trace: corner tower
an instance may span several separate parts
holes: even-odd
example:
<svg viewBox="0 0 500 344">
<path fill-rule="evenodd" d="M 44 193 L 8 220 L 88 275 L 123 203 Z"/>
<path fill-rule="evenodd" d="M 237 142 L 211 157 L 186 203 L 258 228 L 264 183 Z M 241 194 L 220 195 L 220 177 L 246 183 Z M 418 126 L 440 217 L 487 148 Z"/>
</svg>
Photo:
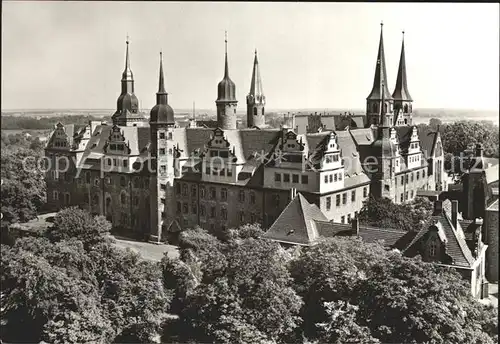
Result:
<svg viewBox="0 0 500 344">
<path fill-rule="evenodd" d="M 113 124 L 124 126 L 144 126 L 147 122 L 146 118 L 139 112 L 139 102 L 134 92 L 134 80 L 132 71 L 130 67 L 129 48 L 129 40 L 127 36 L 126 45 L 126 49 L 125 68 L 122 74 L 121 85 L 121 93 L 117 100 L 117 110 L 112 116 Z"/>
<path fill-rule="evenodd" d="M 392 126 L 393 124 L 393 98 L 390 93 L 387 84 L 387 77 L 383 39 L 383 23 L 381 23 L 380 39 L 377 57 L 377 61 L 372 90 L 366 100 L 367 101 L 366 106 L 367 121 L 366 126 L 368 127 L 373 124 L 375 125 Z"/>
<path fill-rule="evenodd" d="M 246 99 L 247 103 L 247 126 L 250 127 L 265 127 L 265 97 L 263 91 L 261 78 L 257 55 L 257 50 L 255 50 L 255 54 L 253 68 L 252 76 L 249 94 L 248 94 Z"/>
<path fill-rule="evenodd" d="M 405 55 L 404 34 L 403 30 L 403 35 L 400 59 L 396 83 L 394 91 L 392 95 L 394 99 L 395 125 L 400 126 L 408 125 L 412 125 L 412 103 L 413 101 L 408 90 L 407 81 L 406 66 Z"/>
<path fill-rule="evenodd" d="M 216 101 L 217 111 L 217 118 L 218 126 L 223 129 L 236 129 L 236 113 L 237 101 L 235 95 L 236 90 L 234 82 L 230 79 L 228 69 L 227 44 L 227 34 L 225 40 L 225 67 L 224 78 L 219 82 L 218 87 L 218 96 Z"/>
<path fill-rule="evenodd" d="M 156 105 L 151 109 L 150 116 L 150 135 L 151 139 L 150 152 L 151 165 L 149 163 L 151 176 L 150 191 L 150 216 L 151 220 L 150 241 L 159 242 L 164 240 L 167 231 L 174 220 L 175 215 L 174 210 L 174 197 L 173 186 L 175 174 L 174 172 L 173 153 L 174 150 L 173 131 L 175 125 L 174 112 L 168 103 L 168 94 L 165 90 L 162 59 L 162 52 L 160 55 L 159 89 L 156 95 Z"/>
</svg>

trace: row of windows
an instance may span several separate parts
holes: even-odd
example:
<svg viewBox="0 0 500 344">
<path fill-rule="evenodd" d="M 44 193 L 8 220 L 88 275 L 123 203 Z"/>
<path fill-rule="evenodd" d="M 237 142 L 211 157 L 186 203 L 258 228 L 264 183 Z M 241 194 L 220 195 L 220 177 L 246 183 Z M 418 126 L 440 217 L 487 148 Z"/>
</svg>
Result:
<svg viewBox="0 0 500 344">
<path fill-rule="evenodd" d="M 327 154 L 325 157 L 325 161 L 326 163 L 330 163 L 339 161 L 339 154 Z"/>
<path fill-rule="evenodd" d="M 419 146 L 418 142 L 414 142 L 410 144 L 410 149 L 415 149 L 419 148 Z"/>
<path fill-rule="evenodd" d="M 215 157 L 228 158 L 229 156 L 229 151 L 227 150 L 212 150 L 214 149 L 210 150 L 210 157 Z"/>
<path fill-rule="evenodd" d="M 55 141 L 54 144 L 55 147 L 67 147 L 67 142 L 65 141 Z"/>
<path fill-rule="evenodd" d="M 125 147 L 124 144 L 110 144 L 109 147 L 110 150 L 123 151 L 124 151 Z"/>
<path fill-rule="evenodd" d="M 70 204 L 70 195 L 69 193 L 65 193 L 61 195 L 60 194 L 58 191 L 53 191 L 53 200 L 58 201 L 60 200 L 60 195 L 61 197 L 61 201 L 64 201 L 65 204 Z"/>
<path fill-rule="evenodd" d="M 279 173 L 275 173 L 275 182 L 279 182 L 283 181 L 285 183 L 289 183 L 290 181 L 290 174 L 288 173 L 282 173 L 284 174 Z M 299 177 L 301 177 L 301 183 L 304 184 L 308 184 L 308 175 L 306 175 L 292 174 L 292 183 L 299 183 Z"/>
<path fill-rule="evenodd" d="M 159 151 L 159 155 L 165 155 L 166 153 L 166 152 L 165 148 L 160 148 Z M 170 155 L 172 155 L 173 151 L 172 152 L 172 148 L 169 148 L 168 153 Z"/>
<path fill-rule="evenodd" d="M 358 213 L 357 210 L 354 214 L 354 216 L 351 216 L 351 214 L 347 214 L 347 223 L 351 223 L 352 219 L 357 217 Z M 341 223 L 346 223 L 346 216 L 341 216 Z"/>
<path fill-rule="evenodd" d="M 337 173 L 335 173 L 327 175 L 324 175 L 324 183 L 326 183 L 331 182 L 329 183 L 340 181 L 342 180 L 343 173 L 341 172 Z"/>
<path fill-rule="evenodd" d="M 159 138 L 161 139 L 165 139 L 166 137 L 165 132 L 160 132 L 159 134 Z M 172 139 L 172 132 L 168 132 L 167 138 L 170 140 Z"/>
<path fill-rule="evenodd" d="M 189 210 L 189 204 L 185 202 L 183 203 L 177 201 L 177 213 L 180 214 L 186 214 L 186 215 L 190 213 L 196 215 L 198 207 L 196 202 L 192 202 L 191 207 L 191 213 Z M 208 213 L 204 204 L 199 206 L 200 216 L 203 217 L 216 218 L 217 214 L 216 207 L 210 205 Z M 238 215 L 239 215 L 239 220 L 242 224 L 246 218 L 250 220 L 250 223 L 254 223 L 256 220 L 256 215 L 251 212 L 247 218 L 244 211 L 240 211 Z M 221 206 L 220 213 L 220 218 L 227 221 L 228 212 L 227 208 Z M 161 215 L 164 216 L 164 214 Z"/>
<path fill-rule="evenodd" d="M 133 187 L 136 188 L 142 188 L 146 187 L 146 189 L 149 185 L 149 179 L 147 178 L 145 179 L 137 177 L 133 179 Z M 123 187 L 127 186 L 128 185 L 127 178 L 123 176 L 121 176 L 119 181 L 119 185 Z M 90 184 L 91 182 L 91 175 L 88 171 L 85 175 L 85 183 Z M 106 178 L 105 176 L 105 183 L 108 185 L 113 185 L 113 180 L 111 177 L 107 176 Z M 94 183 L 92 183 L 96 186 L 100 186 L 100 178 L 96 177 L 94 179 Z M 79 183 L 84 180 L 77 179 Z"/>
<path fill-rule="evenodd" d="M 410 181 L 413 182 L 414 180 L 414 174 L 416 177 L 417 182 L 420 178 L 420 171 L 415 172 L 417 173 L 410 173 L 403 176 L 402 175 L 400 181 L 401 185 L 403 185 L 409 182 L 409 175 L 410 177 Z M 422 178 L 425 178 L 425 170 L 422 170 Z M 396 185 L 397 183 L 397 178 L 396 180 Z"/>
<path fill-rule="evenodd" d="M 336 195 L 336 206 L 338 207 L 342 205 L 346 205 L 347 203 L 347 197 L 348 193 L 344 191 L 344 193 Z M 333 197 L 330 196 L 326 197 L 326 210 L 330 210 L 331 208 L 332 202 L 332 198 Z M 351 203 L 354 203 L 356 200 L 356 190 L 352 190 L 351 193 Z M 363 191 L 363 196 L 365 199 L 368 195 L 368 188 L 364 186 Z"/>
<path fill-rule="evenodd" d="M 407 191 L 403 194 L 402 192 L 400 195 L 400 201 L 401 203 L 405 201 L 405 200 L 412 199 L 413 199 L 414 195 L 414 191 L 412 189 L 410 192 L 410 198 L 408 197 L 409 195 L 409 191 Z"/>
<path fill-rule="evenodd" d="M 118 166 L 128 167 L 128 161 L 126 158 L 125 160 L 119 159 L 113 158 L 115 159 L 107 158 L 106 158 L 108 167 L 109 166 L 115 166 L 120 167 Z"/>
<path fill-rule="evenodd" d="M 225 176 L 230 177 L 233 175 L 232 172 L 232 168 L 226 168 L 228 169 L 222 168 L 216 168 L 206 167 L 205 170 L 205 174 L 208 175 L 213 174 L 211 175 L 218 176 Z"/>
<path fill-rule="evenodd" d="M 96 206 L 98 206 L 100 202 L 100 197 L 98 194 L 94 194 L 92 197 L 91 201 L 91 205 Z M 128 195 L 126 193 L 122 193 L 120 196 L 120 202 L 122 205 L 126 205 L 128 203 L 129 199 Z M 138 206 L 140 202 L 140 198 L 138 196 L 134 196 L 132 199 L 132 203 L 134 206 Z M 111 197 L 107 197 L 106 200 L 106 209 L 110 209 L 112 204 L 112 200 Z M 89 201 L 89 193 L 84 193 L 84 201 L 87 205 Z"/>
<path fill-rule="evenodd" d="M 419 161 L 420 159 L 420 155 L 415 155 L 417 156 L 411 156 L 409 157 L 409 161 L 410 163 Z"/>
<path fill-rule="evenodd" d="M 215 187 L 209 187 L 207 196 L 207 191 L 205 187 L 201 185 L 200 190 L 200 198 L 203 199 L 210 198 L 208 199 L 217 200 L 217 191 Z M 176 195 L 188 196 L 188 184 L 184 184 L 176 183 Z M 220 193 L 220 201 L 227 201 L 228 196 L 228 192 L 227 188 L 221 188 Z M 245 190 L 240 190 L 238 194 L 238 199 L 240 203 L 244 203 L 246 198 L 246 194 Z M 254 192 L 250 190 L 249 195 L 249 200 L 251 204 L 256 204 L 256 196 Z M 196 185 L 191 185 L 191 197 L 197 197 L 197 189 Z"/>
</svg>

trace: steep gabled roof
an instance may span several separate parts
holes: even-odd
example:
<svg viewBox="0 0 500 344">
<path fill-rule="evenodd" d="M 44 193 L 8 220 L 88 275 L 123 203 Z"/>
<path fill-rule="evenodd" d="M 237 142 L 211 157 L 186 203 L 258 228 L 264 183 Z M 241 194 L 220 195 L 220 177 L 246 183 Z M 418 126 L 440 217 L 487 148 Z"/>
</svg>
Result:
<svg viewBox="0 0 500 344">
<path fill-rule="evenodd" d="M 418 134 L 420 142 L 420 145 L 425 156 L 425 158 L 429 158 L 433 153 L 434 151 L 434 147 L 439 134 L 436 130 L 433 130 L 429 128 L 427 128 L 423 130 L 418 130 Z"/>
<path fill-rule="evenodd" d="M 299 192 L 296 197 L 290 202 L 277 219 L 263 236 L 264 238 L 280 242 L 307 246 L 315 244 L 320 237 L 316 225 L 316 221 L 328 221 L 319 208 L 314 204 L 310 204 Z"/>
</svg>

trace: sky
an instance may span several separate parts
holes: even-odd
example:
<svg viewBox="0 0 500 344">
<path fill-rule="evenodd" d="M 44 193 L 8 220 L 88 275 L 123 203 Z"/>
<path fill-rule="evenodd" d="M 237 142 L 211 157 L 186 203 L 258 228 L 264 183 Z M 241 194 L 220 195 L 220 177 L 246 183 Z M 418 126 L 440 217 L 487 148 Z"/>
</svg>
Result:
<svg viewBox="0 0 500 344">
<path fill-rule="evenodd" d="M 450 108 L 499 110 L 499 4 L 489 3 L 282 3 L 228 3 L 96 2 L 4 1 L 2 5 L 1 82 L 1 109 L 114 109 L 120 90 L 120 80 L 124 65 L 126 35 L 130 35 L 130 58 L 135 80 L 135 92 L 143 109 L 154 107 L 158 85 L 159 51 L 163 51 L 164 69 L 169 102 L 174 109 L 191 109 L 194 100 L 197 108 L 214 109 L 218 82 L 222 79 L 224 70 L 224 30 L 228 32 L 229 75 L 235 83 L 239 110 L 245 110 L 245 97 L 249 90 L 254 54 L 257 48 L 264 93 L 267 101 L 266 109 L 335 108 L 364 108 L 366 99 L 372 88 L 380 30 L 380 21 L 384 23 L 384 39 L 388 81 L 391 91 L 395 86 L 403 29 L 405 33 L 405 48 L 409 91 L 414 101 L 414 108 Z"/>
</svg>

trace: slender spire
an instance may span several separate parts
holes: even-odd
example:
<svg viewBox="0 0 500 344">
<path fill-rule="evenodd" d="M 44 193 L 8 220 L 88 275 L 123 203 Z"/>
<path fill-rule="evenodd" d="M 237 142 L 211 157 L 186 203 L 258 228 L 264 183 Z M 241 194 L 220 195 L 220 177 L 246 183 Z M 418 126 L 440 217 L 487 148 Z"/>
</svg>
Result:
<svg viewBox="0 0 500 344">
<path fill-rule="evenodd" d="M 406 67 L 405 54 L 404 35 L 404 31 L 402 31 L 402 42 L 400 58 L 398 71 L 396 83 L 394 91 L 392 95 L 394 99 L 398 100 L 402 100 L 413 101 L 409 93 L 407 85 L 407 80 Z"/>
<path fill-rule="evenodd" d="M 249 95 L 253 96 L 256 100 L 260 99 L 259 97 L 265 96 L 264 95 L 262 85 L 262 81 L 261 79 L 260 72 L 257 55 L 257 50 L 255 50 L 253 69 L 251 82 Z"/>
<path fill-rule="evenodd" d="M 163 62 L 162 55 L 162 51 L 160 51 L 160 61 L 159 80 L 159 86 L 158 93 L 166 93 L 165 88 L 164 81 Z"/>
<path fill-rule="evenodd" d="M 126 43 L 126 52 L 125 67 L 124 71 L 122 75 L 122 80 L 127 81 L 133 80 L 133 74 L 130 67 L 129 48 L 129 37 L 127 34 Z"/>
<path fill-rule="evenodd" d="M 162 52 L 160 52 L 160 57 L 159 78 L 159 87 L 158 91 L 156 95 L 157 100 L 157 104 L 168 104 L 168 94 L 165 89 L 164 75 L 163 68 L 163 63 Z"/>
<path fill-rule="evenodd" d="M 391 100 L 392 98 L 388 89 L 387 84 L 387 76 L 385 58 L 383 38 L 383 24 L 381 21 L 380 38 L 378 52 L 377 57 L 377 61 L 372 91 L 371 92 L 367 99 L 378 100 L 382 99 L 382 93 L 384 93 L 383 95 L 386 100 Z"/>
<path fill-rule="evenodd" d="M 227 48 L 227 31 L 225 31 L 225 69 L 224 78 L 228 78 L 229 76 L 228 69 L 228 65 Z"/>
</svg>

